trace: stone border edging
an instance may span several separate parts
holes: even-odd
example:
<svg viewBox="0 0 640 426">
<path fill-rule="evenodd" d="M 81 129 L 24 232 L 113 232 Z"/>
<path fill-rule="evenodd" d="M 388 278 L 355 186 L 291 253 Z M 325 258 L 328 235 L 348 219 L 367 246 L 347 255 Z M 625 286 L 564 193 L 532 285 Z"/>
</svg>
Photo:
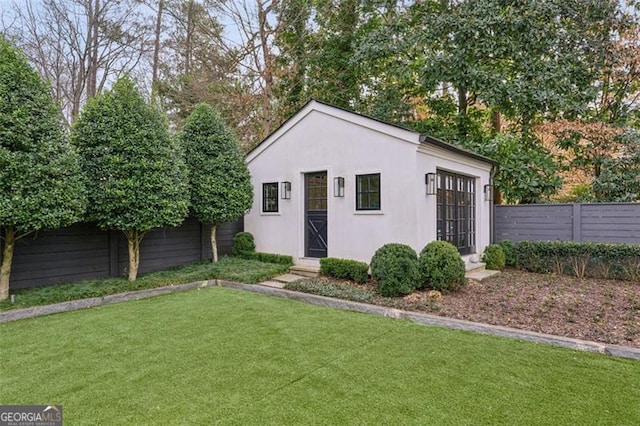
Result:
<svg viewBox="0 0 640 426">
<path fill-rule="evenodd" d="M 524 330 L 501 326 L 473 322 L 465 320 L 442 317 L 434 315 L 400 310 L 398 309 L 333 298 L 258 285 L 246 285 L 218 279 L 218 285 L 220 286 L 304 302 L 310 304 L 370 314 L 399 319 L 405 319 L 424 325 L 431 325 L 472 332 L 557 346 L 575 350 L 600 353 L 618 357 L 640 360 L 640 349 L 630 347 L 600 343 Z"/>
<path fill-rule="evenodd" d="M 405 311 L 397 309 L 282 289 L 264 286 L 257 284 L 252 285 L 213 279 L 184 284 L 168 286 L 131 292 L 120 293 L 106 296 L 58 303 L 0 312 L 0 324 L 17 320 L 111 304 L 127 301 L 143 299 L 160 295 L 213 286 L 218 286 L 237 289 L 287 299 L 294 300 L 314 305 L 358 312 L 399 319 L 406 319 L 416 323 L 503 337 L 553 345 L 576 350 L 600 353 L 618 357 L 640 360 L 640 349 L 630 347 L 600 343 L 512 328 L 443 317 L 422 313 Z"/>
<path fill-rule="evenodd" d="M 35 306 L 21 309 L 10 310 L 5 312 L 0 312 L 0 323 L 58 313 L 100 306 L 122 302 L 141 299 L 199 288 L 217 285 L 217 280 L 204 280 L 185 284 L 168 286 L 142 290 L 122 293 L 118 293 L 101 297 L 82 299 L 48 305 Z"/>
</svg>

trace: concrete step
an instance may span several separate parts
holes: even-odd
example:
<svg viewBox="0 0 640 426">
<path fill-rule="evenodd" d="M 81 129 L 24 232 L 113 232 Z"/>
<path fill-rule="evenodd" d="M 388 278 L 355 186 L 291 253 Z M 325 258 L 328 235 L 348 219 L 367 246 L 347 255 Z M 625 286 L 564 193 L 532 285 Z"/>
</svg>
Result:
<svg viewBox="0 0 640 426">
<path fill-rule="evenodd" d="M 500 274 L 500 271 L 492 270 L 488 270 L 483 267 L 471 270 L 466 272 L 465 277 L 468 279 L 478 281 L 482 281 L 490 277 L 495 275 Z"/>
<path fill-rule="evenodd" d="M 259 283 L 257 284 L 261 285 L 274 288 L 284 288 L 285 284 L 286 283 L 278 281 L 272 280 L 268 280 L 270 281 L 267 281 Z"/>
<path fill-rule="evenodd" d="M 301 265 L 294 265 L 289 270 L 290 274 L 306 277 L 317 277 L 319 274 L 319 266 Z"/>
<path fill-rule="evenodd" d="M 271 280 L 276 281 L 282 283 L 290 283 L 304 278 L 300 275 L 288 273 L 278 276 L 275 277 Z"/>
<path fill-rule="evenodd" d="M 465 271 L 468 272 L 478 270 L 484 270 L 486 266 L 486 264 L 481 262 L 475 263 L 471 262 L 467 262 L 466 264 L 465 262 Z"/>
</svg>

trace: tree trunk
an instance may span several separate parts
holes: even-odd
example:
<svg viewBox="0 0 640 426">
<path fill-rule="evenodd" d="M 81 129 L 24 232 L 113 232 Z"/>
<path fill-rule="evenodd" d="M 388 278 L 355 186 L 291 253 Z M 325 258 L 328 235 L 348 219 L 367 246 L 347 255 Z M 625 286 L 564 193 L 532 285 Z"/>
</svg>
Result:
<svg viewBox="0 0 640 426">
<path fill-rule="evenodd" d="M 217 242 L 216 238 L 217 224 L 212 222 L 211 227 L 211 232 L 210 236 L 212 252 L 212 260 L 214 263 L 218 261 L 218 257 Z"/>
<path fill-rule="evenodd" d="M 154 39 L 153 63 L 152 66 L 152 100 L 157 95 L 158 77 L 159 58 L 160 46 L 160 39 L 162 27 L 162 17 L 164 6 L 164 0 L 159 0 L 158 5 L 158 10 L 156 20 Z"/>
<path fill-rule="evenodd" d="M 128 278 L 129 281 L 135 281 L 137 277 L 139 265 L 140 255 L 140 244 L 146 233 L 141 231 L 136 230 L 125 231 L 128 242 L 129 265 Z"/>
<path fill-rule="evenodd" d="M 491 117 L 492 127 L 492 136 L 494 136 L 500 133 L 502 128 L 502 123 L 500 111 L 496 110 L 493 110 L 492 113 Z"/>
<path fill-rule="evenodd" d="M 194 14 L 195 13 L 193 0 L 189 0 L 187 7 L 187 25 L 185 41 L 185 52 L 184 69 L 184 73 L 188 75 L 191 71 L 191 66 L 193 50 L 193 36 L 195 31 Z"/>
<path fill-rule="evenodd" d="M 5 227 L 4 247 L 2 260 L 2 264 L 0 270 L 0 301 L 5 300 L 9 297 L 9 290 L 11 269 L 15 243 L 15 230 L 12 226 Z"/>
<path fill-rule="evenodd" d="M 99 52 L 98 39 L 99 32 L 100 6 L 99 0 L 95 0 L 93 4 L 89 2 L 89 31 L 90 35 L 89 50 L 90 51 L 89 58 L 88 74 L 87 93 L 87 100 L 95 96 L 97 92 L 98 57 Z"/>
</svg>

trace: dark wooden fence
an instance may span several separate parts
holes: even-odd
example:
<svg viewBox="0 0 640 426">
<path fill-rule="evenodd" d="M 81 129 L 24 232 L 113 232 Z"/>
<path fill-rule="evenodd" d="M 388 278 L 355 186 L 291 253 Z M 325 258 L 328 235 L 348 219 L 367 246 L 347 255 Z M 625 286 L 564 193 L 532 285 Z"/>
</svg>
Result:
<svg viewBox="0 0 640 426">
<path fill-rule="evenodd" d="M 80 223 L 69 227 L 40 233 L 33 237 L 27 237 L 17 241 L 14 255 L 10 286 L 11 289 L 16 289 L 42 286 L 85 279 L 124 276 L 128 265 L 127 239 L 121 231 L 102 231 L 92 224 Z M 202 225 L 195 219 L 189 217 L 180 227 L 156 229 L 150 232 L 143 240 L 141 245 L 140 274 L 210 258 L 211 252 L 209 239 L 210 227 Z M 219 254 L 230 254 L 234 235 L 243 230 L 243 219 L 236 222 L 220 225 L 217 232 Z"/>
<path fill-rule="evenodd" d="M 547 204 L 495 206 L 494 237 L 495 242 L 506 240 L 516 241 L 529 240 L 563 240 L 617 243 L 640 243 L 640 203 L 601 203 L 579 204 Z"/>
</svg>

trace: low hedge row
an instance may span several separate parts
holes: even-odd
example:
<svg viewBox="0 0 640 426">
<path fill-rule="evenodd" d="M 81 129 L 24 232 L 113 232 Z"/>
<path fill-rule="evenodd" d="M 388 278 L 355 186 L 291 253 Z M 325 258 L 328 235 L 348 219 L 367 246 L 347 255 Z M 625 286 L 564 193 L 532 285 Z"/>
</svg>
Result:
<svg viewBox="0 0 640 426">
<path fill-rule="evenodd" d="M 500 242 L 502 248 L 509 247 L 505 252 L 507 259 L 515 261 L 514 266 L 531 272 L 564 274 L 573 275 L 579 278 L 587 277 L 628 280 L 640 280 L 640 244 L 616 244 L 566 241 L 523 241 L 510 243 Z"/>
<path fill-rule="evenodd" d="M 267 263 L 271 263 L 289 266 L 293 266 L 293 260 L 292 256 L 278 254 L 258 252 L 250 252 L 246 253 L 242 253 L 239 257 L 247 259 L 251 259 L 256 260 Z"/>
<path fill-rule="evenodd" d="M 346 259 L 334 258 L 320 258 L 320 273 L 323 275 L 341 279 L 345 279 L 354 281 L 358 283 L 366 283 L 368 279 L 368 264 L 358 261 Z"/>
</svg>

